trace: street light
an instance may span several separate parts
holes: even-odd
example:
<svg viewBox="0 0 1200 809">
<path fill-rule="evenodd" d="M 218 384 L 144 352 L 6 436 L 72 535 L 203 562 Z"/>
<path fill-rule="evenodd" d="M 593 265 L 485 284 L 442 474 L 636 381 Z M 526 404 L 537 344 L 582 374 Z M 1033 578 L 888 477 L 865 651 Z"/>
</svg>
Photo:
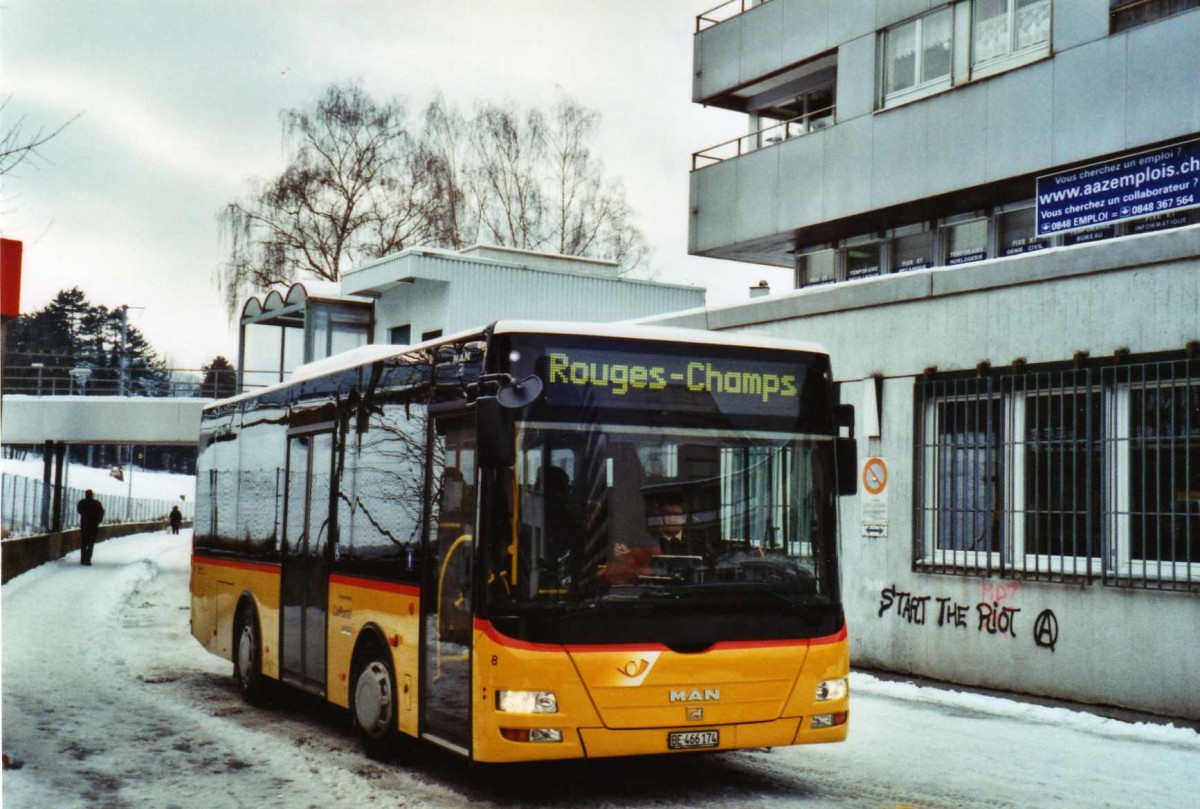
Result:
<svg viewBox="0 0 1200 809">
<path fill-rule="evenodd" d="M 31 367 L 37 369 L 37 396 L 41 396 L 42 382 L 42 374 L 44 366 L 44 363 L 38 362 L 31 363 Z"/>
<path fill-rule="evenodd" d="M 84 367 L 78 367 L 70 370 L 69 373 L 74 383 L 77 383 L 81 391 L 81 395 L 86 395 L 86 385 L 91 375 L 91 369 Z"/>
</svg>

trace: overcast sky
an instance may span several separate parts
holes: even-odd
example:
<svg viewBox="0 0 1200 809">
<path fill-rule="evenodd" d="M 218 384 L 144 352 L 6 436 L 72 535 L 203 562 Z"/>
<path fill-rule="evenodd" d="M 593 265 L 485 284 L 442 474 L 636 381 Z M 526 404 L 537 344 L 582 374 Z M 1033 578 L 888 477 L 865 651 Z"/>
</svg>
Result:
<svg viewBox="0 0 1200 809">
<path fill-rule="evenodd" d="M 329 82 L 359 80 L 376 99 L 399 95 L 415 113 L 438 92 L 466 112 L 479 97 L 545 106 L 562 93 L 603 114 L 596 149 L 610 176 L 619 176 L 655 253 L 651 268 L 658 280 L 707 286 L 710 305 L 744 299 L 749 286 L 766 277 L 776 289 L 790 284 L 790 272 L 686 256 L 689 153 L 743 133 L 744 118 L 690 103 L 693 17 L 715 3 L 710 0 L 510 0 L 368 1 L 80 0 L 5 0 L 0 10 L 0 91 L 11 96 L 4 126 L 25 114 L 27 127 L 54 127 L 80 112 L 84 115 L 44 148 L 45 161 L 21 167 L 0 189 L 0 233 L 25 242 L 22 312 L 42 307 L 62 288 L 79 285 L 96 304 L 132 306 L 131 319 L 177 367 L 197 367 L 218 353 L 236 356 L 236 331 L 228 322 L 213 277 L 223 254 L 216 216 L 224 204 L 246 194 L 249 177 L 271 177 L 284 164 L 279 111 L 310 104 Z"/>
</svg>

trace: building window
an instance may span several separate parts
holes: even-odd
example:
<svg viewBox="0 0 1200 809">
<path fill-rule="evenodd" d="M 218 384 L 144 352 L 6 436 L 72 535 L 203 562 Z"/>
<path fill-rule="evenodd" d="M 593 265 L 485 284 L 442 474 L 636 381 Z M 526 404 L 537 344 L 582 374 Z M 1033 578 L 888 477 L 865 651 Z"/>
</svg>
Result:
<svg viewBox="0 0 1200 809">
<path fill-rule="evenodd" d="M 1048 246 L 1047 241 L 1036 237 L 1036 228 L 1035 208 L 1027 207 L 998 214 L 998 255 L 1009 256 L 1039 250 Z"/>
<path fill-rule="evenodd" d="M 832 249 L 821 249 L 802 253 L 798 253 L 796 257 L 796 288 L 836 282 L 836 252 Z"/>
<path fill-rule="evenodd" d="M 1062 559 L 1097 556 L 1099 521 L 1093 518 L 1092 504 L 1100 504 L 1100 443 L 1092 437 L 1099 433 L 1101 396 L 1090 390 L 1052 389 L 1054 383 L 1065 380 L 1035 379 L 1036 395 L 1026 396 L 1019 390 L 1014 393 L 1014 400 L 1023 399 L 1024 440 L 1023 465 L 1023 501 L 1018 509 L 1024 511 L 1023 556 L 1037 569 L 1049 569 Z M 1038 381 L 1049 381 L 1051 389 L 1041 393 Z M 1078 565 L 1072 564 L 1072 572 L 1079 572 Z"/>
<path fill-rule="evenodd" d="M 1115 229 L 1112 225 L 1089 228 L 1068 233 L 1063 235 L 1063 244 L 1067 246 L 1086 243 L 1111 238 L 1115 235 Z"/>
<path fill-rule="evenodd" d="M 909 228 L 897 229 L 892 240 L 891 268 L 893 272 L 904 272 L 934 266 L 934 247 L 933 232 L 923 225 L 917 225 Z"/>
<path fill-rule="evenodd" d="M 845 263 L 847 280 L 879 275 L 882 269 L 882 245 L 878 242 L 846 246 L 842 251 Z"/>
<path fill-rule="evenodd" d="M 833 124 L 835 108 L 834 85 L 830 84 L 800 94 L 785 101 L 756 110 L 759 119 L 758 142 L 753 146 L 760 148 L 821 129 Z"/>
<path fill-rule="evenodd" d="M 1200 358 L 1098 360 L 1001 372 L 932 374 L 917 381 L 916 556 L 916 567 L 934 572 L 1011 576 L 1049 581 L 1088 580 L 1115 586 L 1186 590 L 1200 585 Z"/>
<path fill-rule="evenodd" d="M 1175 576 L 1182 570 L 1200 565 L 1200 379 L 1175 379 L 1173 373 L 1162 374 L 1163 368 L 1156 368 L 1132 381 L 1129 402 L 1131 472 L 1129 481 L 1128 558 L 1136 564 L 1164 567 Z"/>
<path fill-rule="evenodd" d="M 984 218 L 972 218 L 958 221 L 950 220 L 943 225 L 942 230 L 946 253 L 944 263 L 949 266 L 982 260 L 987 257 L 988 220 Z"/>
<path fill-rule="evenodd" d="M 1115 33 L 1192 9 L 1200 8 L 1200 0 L 1111 0 L 1110 7 L 1111 32 Z"/>
<path fill-rule="evenodd" d="M 411 345 L 411 324 L 400 325 L 389 329 L 389 343 L 396 345 Z"/>
<path fill-rule="evenodd" d="M 1029 55 L 1035 59 L 1049 43 L 1051 11 L 1051 0 L 975 0 L 973 9 L 972 64 L 973 68 L 998 62 L 1008 57 Z"/>
<path fill-rule="evenodd" d="M 421 341 L 424 342 L 438 338 L 444 334 L 442 328 L 429 331 L 423 332 L 421 336 Z"/>
<path fill-rule="evenodd" d="M 1196 223 L 1200 218 L 1196 210 L 1191 210 L 1164 214 L 1161 214 L 1132 222 L 1126 225 L 1127 234 L 1141 234 L 1180 227 Z"/>
<path fill-rule="evenodd" d="M 930 412 L 934 422 L 935 443 L 930 449 L 933 468 L 932 502 L 937 506 L 931 520 L 933 552 L 943 564 L 990 568 L 990 554 L 1000 552 L 999 522 L 995 518 L 1001 508 L 1002 456 L 1000 450 L 1001 432 L 1003 421 L 999 398 L 991 394 L 986 385 L 973 380 L 951 384 L 946 396 L 940 398 Z"/>
<path fill-rule="evenodd" d="M 953 10 L 947 7 L 886 30 L 884 37 L 884 104 L 949 86 L 950 82 Z"/>
</svg>

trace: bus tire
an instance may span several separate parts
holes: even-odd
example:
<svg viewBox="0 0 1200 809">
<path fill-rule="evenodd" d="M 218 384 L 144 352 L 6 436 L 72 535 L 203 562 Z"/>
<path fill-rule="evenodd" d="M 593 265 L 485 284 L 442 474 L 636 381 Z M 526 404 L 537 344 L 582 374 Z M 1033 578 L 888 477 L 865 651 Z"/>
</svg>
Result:
<svg viewBox="0 0 1200 809">
<path fill-rule="evenodd" d="M 269 692 L 268 680 L 261 671 L 262 653 L 261 635 L 259 630 L 256 610 L 250 604 L 243 604 L 239 609 L 235 624 L 234 675 L 243 698 L 246 702 L 256 705 L 264 704 L 267 700 Z"/>
<path fill-rule="evenodd" d="M 386 760 L 395 754 L 398 739 L 397 720 L 398 703 L 396 681 L 388 655 L 373 643 L 362 657 L 355 669 L 350 709 L 352 721 L 365 753 L 371 758 L 377 760 Z"/>
</svg>

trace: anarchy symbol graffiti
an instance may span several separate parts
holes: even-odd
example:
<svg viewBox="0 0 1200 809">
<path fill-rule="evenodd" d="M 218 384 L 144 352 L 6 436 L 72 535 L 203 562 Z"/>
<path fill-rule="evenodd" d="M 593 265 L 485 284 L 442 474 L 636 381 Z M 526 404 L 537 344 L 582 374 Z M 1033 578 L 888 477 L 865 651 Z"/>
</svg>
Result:
<svg viewBox="0 0 1200 809">
<path fill-rule="evenodd" d="M 1052 610 L 1046 608 L 1037 617 L 1034 623 L 1033 633 L 1036 645 L 1043 648 L 1049 648 L 1053 653 L 1058 638 L 1059 630 L 1057 618 Z"/>
</svg>

